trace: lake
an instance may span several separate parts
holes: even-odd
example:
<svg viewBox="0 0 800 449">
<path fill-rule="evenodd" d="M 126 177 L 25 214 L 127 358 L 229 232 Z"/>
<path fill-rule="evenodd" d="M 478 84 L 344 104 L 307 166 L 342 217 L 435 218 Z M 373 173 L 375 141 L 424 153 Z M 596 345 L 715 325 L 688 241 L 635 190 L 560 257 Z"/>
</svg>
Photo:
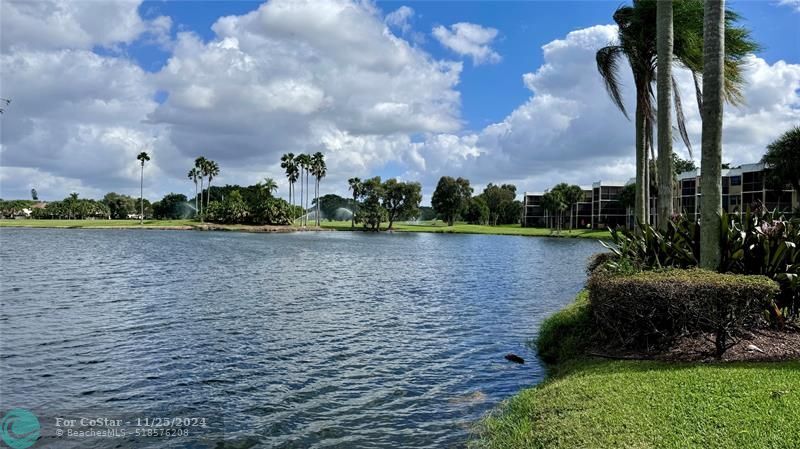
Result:
<svg viewBox="0 0 800 449">
<path fill-rule="evenodd" d="M 0 411 L 19 406 L 39 416 L 42 438 L 34 447 L 313 448 L 444 448 L 465 446 L 472 423 L 504 399 L 544 378 L 543 368 L 528 345 L 542 319 L 571 301 L 585 281 L 585 259 L 603 248 L 595 240 L 411 233 L 380 234 L 336 232 L 277 234 L 135 230 L 3 229 L 0 235 Z M 69 418 L 77 421 L 72 431 L 112 429 L 113 435 L 55 436 Z M 189 426 L 162 426 L 153 419 L 196 418 Z M 510 351 L 527 359 L 524 365 L 509 363 L 502 357 Z M 175 434 L 135 435 L 135 429 L 167 431 Z M 80 418 L 113 420 L 112 424 L 95 422 L 80 424 Z"/>
</svg>

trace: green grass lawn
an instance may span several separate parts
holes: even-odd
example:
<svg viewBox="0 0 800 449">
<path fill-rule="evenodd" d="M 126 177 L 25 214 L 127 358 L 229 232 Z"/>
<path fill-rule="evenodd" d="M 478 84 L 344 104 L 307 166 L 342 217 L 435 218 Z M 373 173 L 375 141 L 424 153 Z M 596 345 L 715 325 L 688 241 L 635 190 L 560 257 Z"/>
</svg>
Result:
<svg viewBox="0 0 800 449">
<path fill-rule="evenodd" d="M 559 368 L 559 373 L 538 387 L 526 390 L 513 397 L 482 421 L 470 447 L 500 449 L 529 448 L 571 449 L 576 448 L 704 448 L 711 449 L 800 448 L 800 361 L 777 363 L 697 364 L 670 364 L 657 362 L 581 360 L 569 362 Z"/>
<path fill-rule="evenodd" d="M 602 230 L 577 230 L 569 231 L 565 230 L 558 234 L 549 229 L 541 228 L 524 228 L 519 225 L 502 225 L 496 226 L 474 225 L 463 223 L 457 223 L 453 226 L 448 226 L 439 220 L 435 222 L 422 222 L 418 224 L 413 224 L 405 222 L 398 222 L 393 225 L 393 230 L 401 232 L 421 232 L 444 233 L 481 234 L 535 236 L 553 236 L 601 239 L 609 237 L 608 231 Z M 322 221 L 322 228 L 342 230 L 351 230 L 351 221 Z M 358 225 L 356 229 L 364 229 Z"/>
</svg>

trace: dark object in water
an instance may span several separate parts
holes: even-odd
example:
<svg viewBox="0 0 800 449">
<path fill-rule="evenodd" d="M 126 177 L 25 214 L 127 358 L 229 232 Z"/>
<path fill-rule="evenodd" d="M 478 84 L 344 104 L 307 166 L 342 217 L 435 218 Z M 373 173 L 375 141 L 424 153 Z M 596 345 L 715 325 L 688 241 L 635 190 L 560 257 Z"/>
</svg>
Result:
<svg viewBox="0 0 800 449">
<path fill-rule="evenodd" d="M 520 364 L 524 364 L 525 363 L 524 359 L 512 353 L 510 353 L 505 355 L 505 359 L 512 362 Z"/>
</svg>

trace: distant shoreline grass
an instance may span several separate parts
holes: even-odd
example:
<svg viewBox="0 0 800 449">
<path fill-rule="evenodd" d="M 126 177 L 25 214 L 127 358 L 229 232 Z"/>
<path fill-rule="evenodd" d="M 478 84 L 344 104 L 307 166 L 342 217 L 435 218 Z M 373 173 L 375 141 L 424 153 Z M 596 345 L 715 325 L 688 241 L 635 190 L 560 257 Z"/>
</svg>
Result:
<svg viewBox="0 0 800 449">
<path fill-rule="evenodd" d="M 207 230 L 257 232 L 288 232 L 305 230 L 297 225 L 285 226 L 223 225 L 219 224 L 203 223 L 188 219 L 170 220 L 145 220 L 143 224 L 136 220 L 53 220 L 27 219 L 13 220 L 5 219 L 0 221 L 0 228 L 7 227 L 80 229 L 148 229 L 171 230 Z M 441 222 L 425 222 L 420 224 L 402 223 L 394 223 L 393 232 L 413 232 L 526 236 L 539 237 L 550 237 L 604 239 L 609 237 L 608 231 L 586 230 L 566 230 L 556 233 L 550 229 L 538 228 L 525 228 L 515 225 L 484 226 L 458 223 L 450 227 Z M 323 221 L 320 230 L 352 231 L 350 221 Z M 362 231 L 362 227 L 356 226 L 355 231 Z M 311 225 L 307 230 L 318 230 Z"/>
</svg>

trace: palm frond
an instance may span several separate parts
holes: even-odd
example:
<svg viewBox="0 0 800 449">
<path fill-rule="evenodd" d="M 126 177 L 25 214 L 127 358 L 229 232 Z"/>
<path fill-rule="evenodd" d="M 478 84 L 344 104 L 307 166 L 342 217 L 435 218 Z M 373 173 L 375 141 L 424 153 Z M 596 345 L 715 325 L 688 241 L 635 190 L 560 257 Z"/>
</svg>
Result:
<svg viewBox="0 0 800 449">
<path fill-rule="evenodd" d="M 619 81 L 619 70 L 620 58 L 624 56 L 623 47 L 614 45 L 604 47 L 599 50 L 596 55 L 596 61 L 598 70 L 604 82 L 605 87 L 614 104 L 620 109 L 624 116 L 630 120 L 630 118 L 624 105 L 621 93 L 621 87 Z"/>
<path fill-rule="evenodd" d="M 694 159 L 692 148 L 686 127 L 685 120 L 685 116 L 683 111 L 682 102 L 678 85 L 676 79 L 672 76 L 672 86 L 675 110 L 676 110 L 676 114 L 678 129 L 680 135 L 689 152 L 690 159 Z"/>
</svg>

